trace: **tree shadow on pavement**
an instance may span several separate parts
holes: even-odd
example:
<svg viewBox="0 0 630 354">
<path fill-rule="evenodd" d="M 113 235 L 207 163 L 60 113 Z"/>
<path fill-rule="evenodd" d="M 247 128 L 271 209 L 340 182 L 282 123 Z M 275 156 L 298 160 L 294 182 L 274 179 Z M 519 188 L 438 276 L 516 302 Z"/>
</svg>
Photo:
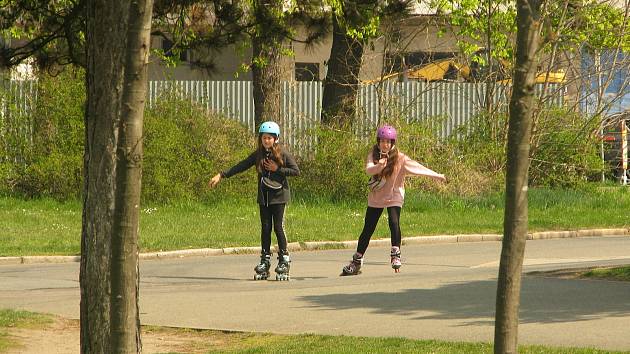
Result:
<svg viewBox="0 0 630 354">
<path fill-rule="evenodd" d="M 346 293 L 302 296 L 301 300 L 310 303 L 311 307 L 329 309 L 363 309 L 379 314 L 398 314 L 408 318 L 415 315 L 417 320 L 464 320 L 465 325 L 475 324 L 486 325 L 494 323 L 496 280 L 479 281 L 451 283 L 437 288 L 417 289 L 403 289 L 390 292 Z M 630 282 L 597 281 L 532 277 L 524 277 L 521 292 L 520 323 L 548 323 L 591 320 L 601 318 L 630 316 Z"/>
</svg>

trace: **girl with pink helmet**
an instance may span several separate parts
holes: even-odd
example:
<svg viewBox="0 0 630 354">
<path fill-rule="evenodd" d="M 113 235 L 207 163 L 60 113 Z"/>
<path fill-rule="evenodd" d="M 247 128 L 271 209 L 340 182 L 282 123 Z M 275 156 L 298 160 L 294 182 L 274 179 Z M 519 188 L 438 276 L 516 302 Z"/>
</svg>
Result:
<svg viewBox="0 0 630 354">
<path fill-rule="evenodd" d="M 364 256 L 383 210 L 387 208 L 391 238 L 391 246 L 390 259 L 392 267 L 397 274 L 402 266 L 400 249 L 401 243 L 401 235 L 399 221 L 404 198 L 404 180 L 407 175 L 429 177 L 441 181 L 447 180 L 444 175 L 431 170 L 410 158 L 398 150 L 396 145 L 397 133 L 395 128 L 389 125 L 384 125 L 377 129 L 376 143 L 367 156 L 366 173 L 372 177 L 368 183 L 370 190 L 368 197 L 368 206 L 366 212 L 363 229 L 359 237 L 357 248 L 351 262 L 343 268 L 341 276 L 360 274 Z"/>
</svg>

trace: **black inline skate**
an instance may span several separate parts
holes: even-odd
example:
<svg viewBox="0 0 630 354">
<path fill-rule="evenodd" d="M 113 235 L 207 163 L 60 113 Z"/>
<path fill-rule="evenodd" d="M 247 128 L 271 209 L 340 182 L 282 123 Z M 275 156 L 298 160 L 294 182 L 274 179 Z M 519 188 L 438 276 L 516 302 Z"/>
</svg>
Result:
<svg viewBox="0 0 630 354">
<path fill-rule="evenodd" d="M 351 261 L 348 265 L 343 267 L 342 272 L 340 275 L 342 276 L 357 275 L 361 273 L 361 269 L 363 262 L 363 254 L 356 252 L 353 256 Z"/>
<path fill-rule="evenodd" d="M 261 251 L 260 262 L 254 269 L 256 273 L 254 276 L 254 280 L 265 280 L 269 277 L 270 273 L 271 264 L 270 260 L 271 258 L 271 254 L 264 251 Z"/>
<path fill-rule="evenodd" d="M 276 280 L 281 281 L 286 281 L 290 280 L 290 276 L 289 272 L 290 268 L 290 263 L 291 261 L 288 253 L 285 249 L 284 251 L 280 250 L 278 257 L 278 264 L 275 269 L 276 275 Z"/>
</svg>

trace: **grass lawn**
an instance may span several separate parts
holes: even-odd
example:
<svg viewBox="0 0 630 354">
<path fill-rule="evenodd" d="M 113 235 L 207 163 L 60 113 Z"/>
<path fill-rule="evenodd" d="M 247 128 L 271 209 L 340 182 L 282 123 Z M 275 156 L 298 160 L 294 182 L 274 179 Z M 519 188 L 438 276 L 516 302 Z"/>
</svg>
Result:
<svg viewBox="0 0 630 354">
<path fill-rule="evenodd" d="M 215 341 L 215 343 L 226 343 L 230 346 L 219 345 L 206 348 L 208 352 L 215 353 L 320 353 L 421 353 L 448 354 L 474 354 L 493 353 L 493 346 L 488 343 L 475 343 L 453 342 L 430 340 L 415 340 L 403 338 L 379 338 L 336 336 L 306 335 L 287 336 L 243 333 L 217 333 L 209 330 L 208 335 L 224 337 L 224 341 Z M 593 353 L 623 353 L 602 350 L 578 348 L 558 348 L 543 346 L 519 346 L 519 353 L 527 353 L 531 354 L 538 353 L 552 354 L 561 353 L 582 354 Z"/>
<path fill-rule="evenodd" d="M 233 246 L 258 246 L 260 230 L 258 208 L 253 198 L 240 200 L 228 199 L 216 204 L 188 203 L 143 206 L 140 217 L 141 229 L 141 248 L 142 252 L 197 248 L 217 248 Z M 25 200 L 1 197 L 0 205 L 0 256 L 39 255 L 76 255 L 80 253 L 81 202 L 58 202 L 51 200 Z M 530 231 L 630 227 L 630 219 L 626 211 L 630 209 L 630 189 L 619 187 L 604 187 L 578 190 L 529 189 L 529 219 Z M 404 237 L 410 236 L 481 233 L 502 233 L 503 196 L 499 194 L 474 198 L 446 198 L 411 189 L 407 194 L 401 217 L 401 227 Z M 365 200 L 341 203 L 301 200 L 298 195 L 287 208 L 285 226 L 290 242 L 356 240 L 362 228 L 366 204 Z M 389 237 L 385 213 L 373 237 Z"/>
<path fill-rule="evenodd" d="M 4 309 L 0 309 L 0 353 L 7 351 L 10 348 L 14 347 L 19 344 L 13 339 L 8 336 L 7 328 L 33 328 L 42 327 L 51 322 L 51 319 L 47 316 L 35 313 L 24 311 L 19 311 Z"/>
<path fill-rule="evenodd" d="M 157 352 L 182 353 L 195 352 L 218 353 L 366 353 L 397 353 L 476 354 L 493 352 L 492 343 L 482 343 L 453 342 L 432 340 L 416 340 L 401 338 L 335 336 L 306 334 L 302 335 L 282 335 L 262 333 L 232 332 L 149 326 L 143 326 L 142 331 L 143 342 L 149 341 L 153 343 L 150 347 Z M 61 321 L 50 316 L 22 311 L 0 310 L 0 354 L 18 346 L 29 348 L 29 336 L 37 336 L 41 341 L 42 336 L 61 336 L 64 340 L 65 350 L 71 351 L 78 348 L 78 324 L 62 326 L 63 332 L 46 330 L 46 328 L 54 325 L 54 321 Z M 522 345 L 519 349 L 519 353 L 533 354 L 538 353 L 552 354 L 569 353 L 574 354 L 629 353 L 582 348 L 559 348 L 555 347 Z M 21 342 L 9 337 L 6 330 L 11 327 L 36 329 L 22 334 Z M 47 343 L 44 337 L 43 343 Z"/>
<path fill-rule="evenodd" d="M 581 274 L 581 278 L 601 279 L 621 281 L 630 281 L 630 266 L 624 266 L 626 267 L 602 268 L 597 268 Z"/>
</svg>

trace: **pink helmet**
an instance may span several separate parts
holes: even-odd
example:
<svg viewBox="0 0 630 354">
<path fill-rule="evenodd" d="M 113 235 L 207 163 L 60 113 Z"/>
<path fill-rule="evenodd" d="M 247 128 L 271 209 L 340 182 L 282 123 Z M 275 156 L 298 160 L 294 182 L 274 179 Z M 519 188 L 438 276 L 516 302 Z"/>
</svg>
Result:
<svg viewBox="0 0 630 354">
<path fill-rule="evenodd" d="M 377 129 L 377 139 L 385 139 L 396 140 L 397 136 L 397 133 L 395 128 L 389 125 L 385 125 Z"/>
</svg>

